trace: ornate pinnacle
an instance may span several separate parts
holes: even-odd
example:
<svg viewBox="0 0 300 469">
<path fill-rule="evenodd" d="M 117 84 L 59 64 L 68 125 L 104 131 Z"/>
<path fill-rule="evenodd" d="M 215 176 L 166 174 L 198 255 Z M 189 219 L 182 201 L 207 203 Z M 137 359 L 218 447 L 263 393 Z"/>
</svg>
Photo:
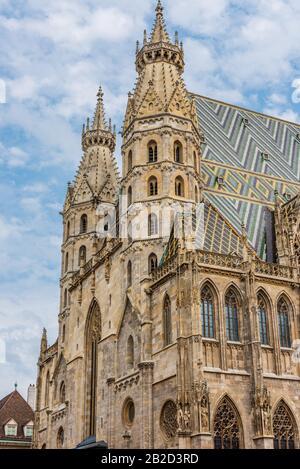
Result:
<svg viewBox="0 0 300 469">
<path fill-rule="evenodd" d="M 163 12 L 163 8 L 164 9 L 162 5 L 160 0 L 158 0 L 157 7 L 156 5 L 156 10 L 157 14 L 161 14 L 162 16 Z"/>
<path fill-rule="evenodd" d="M 97 129 L 106 130 L 107 128 L 105 120 L 104 108 L 103 101 L 103 93 L 102 88 L 100 85 L 97 95 L 97 104 L 94 117 L 93 125 L 93 129 L 95 130 Z"/>
<path fill-rule="evenodd" d="M 91 126 L 88 117 L 86 125 L 83 129 L 82 140 L 82 147 L 85 152 L 89 146 L 96 145 L 105 145 L 109 147 L 111 151 L 114 151 L 115 145 L 115 137 L 112 133 L 112 125 L 110 118 L 108 126 L 105 117 L 104 105 L 103 98 L 104 94 L 101 86 L 100 85 L 97 95 L 97 102 L 93 122 Z"/>
<path fill-rule="evenodd" d="M 145 28 L 144 33 L 144 46 L 147 42 L 147 32 Z"/>
<path fill-rule="evenodd" d="M 163 14 L 163 8 L 160 0 L 159 0 L 157 4 L 156 11 L 156 18 L 152 34 L 151 41 L 153 43 L 162 42 L 170 42 L 170 40 L 167 32 L 166 31 Z"/>
</svg>

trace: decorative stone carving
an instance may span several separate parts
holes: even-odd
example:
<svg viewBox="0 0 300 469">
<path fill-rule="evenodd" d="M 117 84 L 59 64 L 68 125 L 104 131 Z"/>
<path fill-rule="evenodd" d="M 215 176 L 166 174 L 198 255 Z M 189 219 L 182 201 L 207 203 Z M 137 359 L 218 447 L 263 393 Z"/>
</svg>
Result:
<svg viewBox="0 0 300 469">
<path fill-rule="evenodd" d="M 268 435 L 272 434 L 272 423 L 271 408 L 271 404 L 270 393 L 265 386 L 261 389 L 259 386 L 256 390 L 254 400 L 254 410 L 255 430 L 257 435 Z"/>
<path fill-rule="evenodd" d="M 195 383 L 194 392 L 194 400 L 196 407 L 196 416 L 195 421 L 196 431 L 201 432 L 208 432 L 210 429 L 210 425 L 209 421 L 210 419 L 209 396 L 208 385 L 206 380 Z"/>
<path fill-rule="evenodd" d="M 164 405 L 162 409 L 160 420 L 160 426 L 163 433 L 166 439 L 170 439 L 176 436 L 177 430 L 179 427 L 179 422 L 182 426 L 184 418 L 183 413 L 179 420 L 178 413 L 175 402 L 169 399 Z"/>
</svg>

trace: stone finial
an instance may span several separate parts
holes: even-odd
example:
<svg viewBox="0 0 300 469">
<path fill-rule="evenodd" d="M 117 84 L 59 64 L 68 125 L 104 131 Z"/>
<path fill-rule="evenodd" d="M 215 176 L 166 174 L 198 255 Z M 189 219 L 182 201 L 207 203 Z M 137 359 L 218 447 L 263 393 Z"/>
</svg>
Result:
<svg viewBox="0 0 300 469">
<path fill-rule="evenodd" d="M 48 346 L 47 341 L 47 332 L 45 328 L 43 328 L 43 331 L 41 340 L 40 353 L 42 354 L 46 351 Z"/>
<path fill-rule="evenodd" d="M 160 0 L 159 0 L 156 7 L 156 17 L 152 33 L 151 40 L 150 42 L 154 43 L 161 42 L 170 42 L 170 39 L 168 34 L 166 30 L 163 13 L 163 7 Z"/>
<path fill-rule="evenodd" d="M 94 130 L 98 129 L 103 130 L 107 130 L 107 125 L 105 120 L 105 116 L 103 98 L 104 94 L 103 93 L 102 88 L 100 85 L 97 95 L 97 103 L 95 112 L 94 116 L 93 127 Z"/>
</svg>

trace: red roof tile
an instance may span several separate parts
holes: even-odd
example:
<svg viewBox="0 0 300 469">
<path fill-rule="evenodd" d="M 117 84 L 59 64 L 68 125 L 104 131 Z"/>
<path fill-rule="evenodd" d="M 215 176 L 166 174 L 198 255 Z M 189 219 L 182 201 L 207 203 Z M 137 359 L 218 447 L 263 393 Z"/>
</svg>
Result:
<svg viewBox="0 0 300 469">
<path fill-rule="evenodd" d="M 5 437 L 5 432 L 4 427 L 7 422 L 11 419 L 15 420 L 18 425 L 17 435 L 16 439 L 24 438 L 24 431 L 23 427 L 29 422 L 34 420 L 34 412 L 17 390 L 15 390 L 0 401 L 0 438 Z M 11 436 L 10 439 L 14 439 Z M 28 437 L 26 440 L 28 441 Z"/>
</svg>

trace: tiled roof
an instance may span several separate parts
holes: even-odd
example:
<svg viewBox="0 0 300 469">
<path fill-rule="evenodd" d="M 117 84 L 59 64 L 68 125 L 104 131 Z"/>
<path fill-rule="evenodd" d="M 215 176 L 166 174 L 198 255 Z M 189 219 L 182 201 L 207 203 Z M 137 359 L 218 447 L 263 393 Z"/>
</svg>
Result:
<svg viewBox="0 0 300 469">
<path fill-rule="evenodd" d="M 300 125 L 292 123 L 198 95 L 191 95 L 194 97 L 200 126 L 204 134 L 205 141 L 202 157 L 202 174 L 205 186 L 205 198 L 215 206 L 228 220 L 235 229 L 240 233 L 242 222 L 246 227 L 249 241 L 255 249 L 260 257 L 266 258 L 266 242 L 267 222 L 269 213 L 274 207 L 275 190 L 279 195 L 283 202 L 288 195 L 295 196 L 300 189 Z M 218 181 L 218 177 L 222 177 L 222 185 Z"/>
<path fill-rule="evenodd" d="M 4 427 L 9 420 L 11 419 L 15 420 L 18 425 L 17 435 L 16 439 L 25 439 L 24 434 L 23 427 L 29 422 L 34 420 L 34 412 L 17 390 L 15 390 L 0 401 L 0 439 L 5 438 L 5 432 Z M 11 440 L 15 438 L 10 436 L 9 439 Z"/>
</svg>

